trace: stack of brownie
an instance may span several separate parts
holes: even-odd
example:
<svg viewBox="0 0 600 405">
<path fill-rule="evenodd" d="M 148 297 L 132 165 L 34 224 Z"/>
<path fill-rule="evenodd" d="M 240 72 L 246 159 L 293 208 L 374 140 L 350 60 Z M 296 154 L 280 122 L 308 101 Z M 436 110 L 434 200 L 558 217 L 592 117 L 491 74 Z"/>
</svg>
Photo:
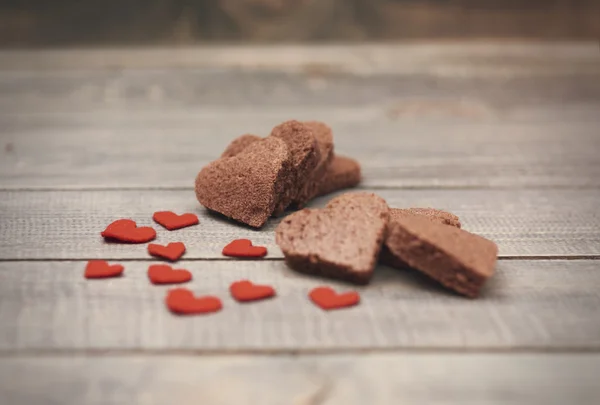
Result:
<svg viewBox="0 0 600 405">
<path fill-rule="evenodd" d="M 262 227 L 271 216 L 279 216 L 289 208 L 301 208 L 313 198 L 338 190 L 355 186 L 361 181 L 361 173 L 360 166 L 355 160 L 334 154 L 333 134 L 331 128 L 323 123 L 314 121 L 302 122 L 293 120 L 284 122 L 273 129 L 270 135 L 264 138 L 254 135 L 243 135 L 234 140 L 226 149 L 220 158 L 203 168 L 196 177 L 195 190 L 199 202 L 207 208 L 222 214 L 239 222 L 258 228 Z"/>
<path fill-rule="evenodd" d="M 450 289 L 471 298 L 477 297 L 484 284 L 494 273 L 498 250 L 494 242 L 461 229 L 459 218 L 449 212 L 428 208 L 413 208 L 405 209 L 389 208 L 385 200 L 372 193 L 357 192 L 344 194 L 331 200 L 324 209 L 305 209 L 285 217 L 276 229 L 276 240 L 283 252 L 287 263 L 290 267 L 300 272 L 341 279 L 358 284 L 368 284 L 378 262 L 401 269 L 416 269 Z"/>
<path fill-rule="evenodd" d="M 389 208 L 385 200 L 375 194 L 358 192 L 345 194 L 331 200 L 324 209 L 303 209 L 284 218 L 276 230 L 276 241 L 283 252 L 288 265 L 297 271 L 340 279 L 359 284 L 369 283 L 378 262 L 394 267 L 416 269 L 458 293 L 470 297 L 477 297 L 486 280 L 493 276 L 497 255 L 497 247 L 494 242 L 461 229 L 459 218 L 449 212 L 428 208 Z M 292 120 L 274 127 L 269 136 L 243 135 L 233 141 L 218 159 L 201 170 L 196 179 L 195 190 L 199 202 L 207 208 L 255 228 L 261 228 L 271 216 L 279 216 L 289 208 L 301 208 L 314 197 L 357 185 L 361 179 L 360 165 L 355 160 L 334 154 L 333 136 L 330 128 L 322 122 L 301 122 Z"/>
</svg>

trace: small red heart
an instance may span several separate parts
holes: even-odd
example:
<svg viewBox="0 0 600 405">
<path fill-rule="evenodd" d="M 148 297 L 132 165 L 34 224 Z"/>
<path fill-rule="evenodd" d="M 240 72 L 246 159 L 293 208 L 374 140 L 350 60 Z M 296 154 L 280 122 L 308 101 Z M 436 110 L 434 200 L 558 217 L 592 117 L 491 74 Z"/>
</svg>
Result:
<svg viewBox="0 0 600 405">
<path fill-rule="evenodd" d="M 118 264 L 110 265 L 105 261 L 101 260 L 92 260 L 87 263 L 85 271 L 84 276 L 89 279 L 98 278 L 104 278 L 117 277 L 121 275 L 124 271 L 124 267 Z"/>
<path fill-rule="evenodd" d="M 173 242 L 165 246 L 157 244 L 148 244 L 148 251 L 150 255 L 159 257 L 167 259 L 174 262 L 176 261 L 185 253 L 186 249 L 185 245 L 181 242 Z"/>
<path fill-rule="evenodd" d="M 174 269 L 168 265 L 160 264 L 162 265 L 153 265 L 149 266 L 148 271 L 148 276 L 150 280 L 153 284 L 173 284 L 186 282 L 192 280 L 192 274 L 188 270 L 182 269 Z"/>
<path fill-rule="evenodd" d="M 246 258 L 264 257 L 267 253 L 266 247 L 258 246 L 253 246 L 251 241 L 247 239 L 239 239 L 233 241 L 223 248 L 222 254 L 226 256 L 235 257 L 248 257 Z"/>
<path fill-rule="evenodd" d="M 187 213 L 180 215 L 178 215 L 171 211 L 163 211 L 159 212 L 155 212 L 153 215 L 153 220 L 164 227 L 169 230 L 174 230 L 197 224 L 199 223 L 199 219 L 195 214 L 191 213 Z"/>
<path fill-rule="evenodd" d="M 257 285 L 247 280 L 242 280 L 232 283 L 230 286 L 230 292 L 233 298 L 240 302 L 254 301 L 269 298 L 275 296 L 276 293 L 273 287 L 266 285 Z"/>
<path fill-rule="evenodd" d="M 156 237 L 156 233 L 154 229 L 150 227 L 138 227 L 135 221 L 128 219 L 120 219 L 109 224 L 105 230 L 100 235 L 106 239 L 129 243 L 145 243 L 151 241 Z"/>
<path fill-rule="evenodd" d="M 310 291 L 309 296 L 314 303 L 325 310 L 338 309 L 353 306 L 358 304 L 360 300 L 359 292 L 353 291 L 340 294 L 336 293 L 331 287 L 317 287 Z"/>
<path fill-rule="evenodd" d="M 168 291 L 166 299 L 166 305 L 171 312 L 184 315 L 191 314 L 198 314 L 216 312 L 222 309 L 222 301 L 217 297 L 211 296 L 207 296 L 196 298 L 190 290 L 183 288 L 178 288 Z"/>
</svg>

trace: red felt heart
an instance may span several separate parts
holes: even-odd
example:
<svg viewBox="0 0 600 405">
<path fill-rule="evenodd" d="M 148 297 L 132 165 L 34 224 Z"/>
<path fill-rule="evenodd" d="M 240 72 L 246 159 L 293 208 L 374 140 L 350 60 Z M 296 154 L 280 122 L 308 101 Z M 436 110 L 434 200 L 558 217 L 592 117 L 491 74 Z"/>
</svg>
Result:
<svg viewBox="0 0 600 405">
<path fill-rule="evenodd" d="M 198 314 L 216 312 L 222 309 L 222 301 L 217 297 L 211 296 L 207 296 L 196 298 L 190 290 L 183 288 L 179 288 L 168 291 L 166 299 L 166 305 L 171 312 L 184 315 L 191 314 Z"/>
<path fill-rule="evenodd" d="M 233 298 L 241 302 L 253 301 L 260 300 L 272 297 L 276 294 L 274 288 L 270 286 L 266 285 L 257 285 L 247 280 L 243 280 L 232 283 L 230 286 L 230 292 Z"/>
<path fill-rule="evenodd" d="M 156 237 L 156 233 L 154 229 L 150 227 L 138 227 L 135 221 L 128 219 L 120 219 L 109 224 L 105 230 L 100 235 L 106 239 L 129 243 L 145 243 L 151 241 Z"/>
<path fill-rule="evenodd" d="M 258 246 L 253 246 L 251 241 L 247 239 L 239 239 L 233 241 L 229 244 L 223 248 L 222 254 L 226 256 L 235 257 L 249 257 L 247 258 L 264 257 L 267 253 L 266 247 Z"/>
<path fill-rule="evenodd" d="M 358 292 L 352 291 L 340 294 L 336 293 L 331 287 L 316 287 L 309 294 L 310 299 L 318 306 L 325 310 L 338 309 L 353 306 L 359 303 L 360 299 Z"/>
<path fill-rule="evenodd" d="M 174 269 L 170 266 L 161 264 L 162 265 L 153 265 L 149 266 L 148 271 L 148 276 L 150 280 L 153 284 L 173 284 L 186 282 L 192 279 L 192 274 L 188 270 L 182 269 Z"/>
<path fill-rule="evenodd" d="M 171 211 L 162 211 L 160 212 L 154 212 L 153 217 L 154 221 L 158 223 L 164 227 L 169 230 L 174 230 L 189 226 L 199 224 L 199 219 L 195 214 L 191 213 L 187 213 L 180 215 L 178 215 Z"/>
<path fill-rule="evenodd" d="M 171 261 L 176 261 L 185 253 L 186 249 L 185 245 L 181 242 L 173 242 L 165 246 L 157 244 L 148 244 L 148 251 L 150 255 L 159 257 L 167 259 Z"/>
<path fill-rule="evenodd" d="M 98 278 L 104 278 L 117 277 L 121 275 L 124 271 L 124 267 L 118 264 L 110 265 L 105 261 L 101 260 L 92 260 L 87 263 L 85 271 L 84 276 L 89 279 Z"/>
</svg>

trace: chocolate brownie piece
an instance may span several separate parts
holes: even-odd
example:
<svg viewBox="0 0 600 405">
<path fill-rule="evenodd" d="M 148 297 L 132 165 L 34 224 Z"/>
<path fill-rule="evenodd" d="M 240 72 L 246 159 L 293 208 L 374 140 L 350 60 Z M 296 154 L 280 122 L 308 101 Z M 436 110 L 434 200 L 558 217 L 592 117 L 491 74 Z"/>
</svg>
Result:
<svg viewBox="0 0 600 405">
<path fill-rule="evenodd" d="M 326 170 L 318 185 L 316 196 L 322 196 L 342 189 L 354 187 L 360 183 L 361 179 L 361 169 L 360 165 L 356 160 L 340 155 L 334 155 L 333 160 Z"/>
<path fill-rule="evenodd" d="M 390 208 L 390 223 L 408 216 L 419 216 L 436 223 L 452 226 L 459 228 L 461 228 L 461 224 L 459 218 L 455 215 L 446 211 L 430 208 L 408 208 L 406 209 Z M 380 262 L 389 266 L 402 269 L 403 268 L 409 268 L 408 264 L 401 259 L 392 254 L 384 243 L 380 257 Z"/>
<path fill-rule="evenodd" d="M 274 212 L 275 216 L 282 214 L 291 203 L 308 180 L 311 174 L 319 162 L 320 158 L 320 153 L 318 148 L 316 139 L 310 127 L 298 121 L 292 120 L 283 123 L 273 128 L 270 137 L 274 137 L 283 140 L 287 145 L 291 158 L 291 174 L 283 188 L 283 192 Z"/>
<path fill-rule="evenodd" d="M 312 199 L 316 196 L 322 179 L 330 165 L 333 159 L 334 144 L 333 143 L 333 133 L 330 127 L 322 122 L 316 121 L 303 122 L 312 130 L 317 142 L 317 148 L 319 149 L 320 159 L 317 165 L 309 177 L 304 186 L 299 191 L 293 203 L 299 208 L 301 208 Z"/>
<path fill-rule="evenodd" d="M 198 201 L 207 208 L 220 213 L 235 220 L 257 228 L 262 227 L 271 215 L 283 193 L 283 188 L 291 174 L 291 157 L 285 142 L 277 137 L 269 137 L 253 143 L 236 156 L 220 159 L 211 163 L 201 170 L 196 179 L 195 190 Z"/>
<path fill-rule="evenodd" d="M 222 154 L 220 158 L 229 157 L 233 157 L 241 152 L 251 144 L 263 138 L 256 135 L 249 134 L 245 134 L 233 140 L 228 146 Z"/>
<path fill-rule="evenodd" d="M 444 225 L 419 216 L 405 216 L 390 223 L 387 237 L 385 243 L 390 252 L 411 267 L 425 274 L 449 288 L 459 293 L 472 298 L 477 297 L 483 285 L 494 273 L 498 250 L 497 245 L 493 242 L 482 237 L 452 226 Z"/>
<path fill-rule="evenodd" d="M 406 217 L 408 215 L 415 215 L 424 217 L 434 222 L 461 228 L 461 224 L 459 218 L 455 215 L 449 212 L 432 208 L 408 208 L 404 209 L 394 208 L 390 208 L 390 221 L 392 221 Z"/>
<path fill-rule="evenodd" d="M 371 279 L 385 235 L 390 212 L 384 199 L 374 194 L 366 193 L 348 193 L 334 199 L 323 209 L 305 209 L 285 217 L 276 229 L 276 241 L 283 252 L 287 264 L 296 271 L 340 279 L 359 284 L 367 284 Z"/>
</svg>

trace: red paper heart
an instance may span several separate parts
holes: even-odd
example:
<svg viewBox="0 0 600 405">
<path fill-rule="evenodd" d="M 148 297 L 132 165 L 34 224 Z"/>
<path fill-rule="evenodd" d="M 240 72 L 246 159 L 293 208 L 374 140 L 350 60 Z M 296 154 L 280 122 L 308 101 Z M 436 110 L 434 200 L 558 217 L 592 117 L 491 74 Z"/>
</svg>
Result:
<svg viewBox="0 0 600 405">
<path fill-rule="evenodd" d="M 168 291 L 166 299 L 166 305 L 171 312 L 184 315 L 193 314 L 198 314 L 216 312 L 222 309 L 222 302 L 218 297 L 208 296 L 200 297 L 196 298 L 190 290 L 183 288 L 179 288 Z"/>
<path fill-rule="evenodd" d="M 340 294 L 336 293 L 331 287 L 317 287 L 310 291 L 309 296 L 314 303 L 325 310 L 338 309 L 353 306 L 359 304 L 360 298 L 358 292 L 352 291 Z"/>
<path fill-rule="evenodd" d="M 199 224 L 199 219 L 195 214 L 191 213 L 187 213 L 180 215 L 178 215 L 171 211 L 163 211 L 159 212 L 155 212 L 153 215 L 153 220 L 164 227 L 169 230 L 174 230 L 189 226 Z"/>
<path fill-rule="evenodd" d="M 110 265 L 105 261 L 101 260 L 92 260 L 87 263 L 85 271 L 84 276 L 89 279 L 98 278 L 104 278 L 117 277 L 121 275 L 124 271 L 124 267 L 118 264 Z"/>
<path fill-rule="evenodd" d="M 181 242 L 173 242 L 165 246 L 157 244 L 148 244 L 148 251 L 150 255 L 159 257 L 167 259 L 171 261 L 176 261 L 185 253 L 186 249 L 185 245 Z"/>
<path fill-rule="evenodd" d="M 233 298 L 241 302 L 253 301 L 260 300 L 272 297 L 276 294 L 274 289 L 270 286 L 266 285 L 257 285 L 247 280 L 243 280 L 232 283 L 230 286 L 230 292 Z"/>
<path fill-rule="evenodd" d="M 153 284 L 173 284 L 186 282 L 192 280 L 192 274 L 188 270 L 182 269 L 174 269 L 168 265 L 160 264 L 162 265 L 153 265 L 149 266 L 148 271 L 148 276 L 150 280 Z"/>
<path fill-rule="evenodd" d="M 128 219 L 120 219 L 109 224 L 105 230 L 100 235 L 106 239 L 129 243 L 145 243 L 151 241 L 156 237 L 156 233 L 154 229 L 150 227 L 138 227 L 135 221 Z"/>
<path fill-rule="evenodd" d="M 229 244 L 223 248 L 222 254 L 226 256 L 235 257 L 245 257 L 249 258 L 264 257 L 267 253 L 266 247 L 260 246 L 253 246 L 251 241 L 247 239 L 239 239 L 233 241 Z"/>
</svg>

